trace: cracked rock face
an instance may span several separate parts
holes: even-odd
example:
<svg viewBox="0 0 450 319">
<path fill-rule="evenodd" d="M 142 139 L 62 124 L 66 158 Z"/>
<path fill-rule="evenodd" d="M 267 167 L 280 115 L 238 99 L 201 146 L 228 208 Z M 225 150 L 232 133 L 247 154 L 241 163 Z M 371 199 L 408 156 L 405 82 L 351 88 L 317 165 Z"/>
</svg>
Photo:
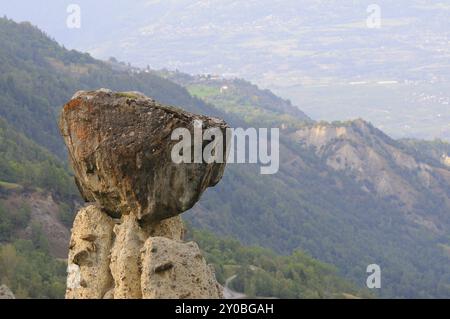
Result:
<svg viewBox="0 0 450 319">
<path fill-rule="evenodd" d="M 187 128 L 194 137 L 194 124 L 201 122 L 204 130 L 212 127 L 222 130 L 225 137 L 226 123 L 221 120 L 193 114 L 169 106 L 165 106 L 136 92 L 116 93 L 103 89 L 92 92 L 79 92 L 64 107 L 61 113 L 59 126 L 69 151 L 70 158 L 74 169 L 77 184 L 86 202 L 98 202 L 102 208 L 117 217 L 132 212 L 140 219 L 144 218 L 155 221 L 175 216 L 191 208 L 199 199 L 205 189 L 218 183 L 224 173 L 225 163 L 198 163 L 174 164 L 171 158 L 172 147 L 179 142 L 170 140 L 173 130 L 177 128 Z"/>
<path fill-rule="evenodd" d="M 186 243 L 178 242 L 162 237 L 151 237 L 145 243 L 141 259 L 142 267 L 142 294 L 144 299 L 157 299 L 161 298 L 170 299 L 189 299 L 222 298 L 222 290 L 215 280 L 214 274 L 204 259 L 197 244 L 193 242 Z M 191 288 L 196 286 L 196 290 Z"/>
<path fill-rule="evenodd" d="M 225 131 L 226 125 L 223 121 L 191 114 L 162 105 L 138 93 L 115 93 L 103 89 L 93 92 L 79 92 L 64 107 L 60 121 L 60 127 L 68 149 L 79 189 L 86 201 L 93 203 L 79 211 L 74 222 L 69 250 L 66 298 L 75 299 L 203 298 L 222 298 L 222 293 L 211 267 L 207 265 L 196 243 L 183 243 L 184 226 L 179 214 L 193 206 L 207 187 L 215 185 L 221 178 L 225 167 L 224 163 L 174 164 L 169 156 L 175 141 L 171 140 L 172 129 L 183 127 L 193 131 L 194 121 L 201 120 L 206 128 L 213 126 Z"/>
<path fill-rule="evenodd" d="M 113 278 L 109 270 L 110 264 L 110 253 L 113 243 L 113 229 L 115 224 L 113 219 L 96 206 L 92 205 L 80 210 L 75 219 L 72 231 L 68 261 L 69 261 L 66 297 L 72 299 L 99 299 L 103 298 L 107 291 L 111 289 Z"/>
</svg>

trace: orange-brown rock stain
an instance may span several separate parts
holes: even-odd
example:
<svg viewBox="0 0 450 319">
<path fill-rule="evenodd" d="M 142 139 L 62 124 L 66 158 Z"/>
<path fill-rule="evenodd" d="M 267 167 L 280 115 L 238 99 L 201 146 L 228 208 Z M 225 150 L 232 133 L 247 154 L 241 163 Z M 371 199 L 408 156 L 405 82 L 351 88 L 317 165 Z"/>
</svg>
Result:
<svg viewBox="0 0 450 319">
<path fill-rule="evenodd" d="M 75 132 L 78 139 L 82 141 L 84 141 L 88 138 L 89 134 L 89 130 L 83 125 L 84 126 L 78 126 L 75 128 Z"/>
<path fill-rule="evenodd" d="M 64 112 L 66 112 L 74 109 L 75 108 L 79 107 L 82 101 L 81 97 L 70 101 L 64 106 Z"/>
</svg>

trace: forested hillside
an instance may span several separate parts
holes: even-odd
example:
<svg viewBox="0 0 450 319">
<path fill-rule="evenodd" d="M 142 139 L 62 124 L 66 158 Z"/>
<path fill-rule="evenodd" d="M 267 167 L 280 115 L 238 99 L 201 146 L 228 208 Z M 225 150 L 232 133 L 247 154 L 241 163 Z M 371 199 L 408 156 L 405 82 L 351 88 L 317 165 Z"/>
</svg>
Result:
<svg viewBox="0 0 450 319">
<path fill-rule="evenodd" d="M 264 92 L 253 91 L 244 99 L 241 92 L 250 92 L 247 82 L 239 89 L 232 89 L 240 81 L 192 77 L 174 72 L 169 76 L 196 94 L 201 93 L 205 100 L 218 106 L 226 112 L 250 119 L 255 127 L 265 127 L 269 124 L 281 128 L 281 171 L 273 176 L 258 176 L 257 167 L 230 166 L 224 181 L 204 199 L 189 218 L 198 227 L 204 227 L 224 235 L 232 234 L 248 243 L 262 245 L 286 253 L 300 247 L 320 259 L 337 265 L 346 276 L 362 284 L 366 266 L 374 262 L 384 266 L 384 287 L 380 292 L 383 296 L 414 297 L 448 296 L 450 292 L 450 272 L 447 266 L 448 261 L 450 196 L 450 171 L 439 158 L 448 151 L 447 142 L 395 141 L 363 120 L 331 123 L 312 123 L 300 117 L 279 113 L 270 115 L 271 123 L 262 115 L 275 111 L 261 103 Z M 228 85 L 227 91 L 216 89 Z"/>
<path fill-rule="evenodd" d="M 0 39 L 5 45 L 0 47 L 0 157 L 0 255 L 0 281 L 8 285 L 19 298 L 62 298 L 65 290 L 65 263 L 54 257 L 63 257 L 67 254 L 68 236 L 76 206 L 81 204 L 81 199 L 75 186 L 66 158 L 65 148 L 57 128 L 56 119 L 59 109 L 77 90 L 104 87 L 122 91 L 137 90 L 168 104 L 180 106 L 193 112 L 224 117 L 233 123 L 245 123 L 238 118 L 227 114 L 190 95 L 186 89 L 154 74 L 138 73 L 129 70 L 121 71 L 107 63 L 95 60 L 85 54 L 65 50 L 36 28 L 27 23 L 18 24 L 10 20 L 0 18 Z M 311 278 L 311 284 L 298 282 L 288 274 L 276 277 L 272 274 L 267 274 L 278 286 L 285 280 L 292 282 L 290 286 L 270 291 L 273 296 L 306 298 L 314 296 L 325 297 L 335 296 L 342 297 L 342 293 L 359 293 L 353 285 L 340 278 L 334 268 L 302 254 L 301 261 L 307 263 L 309 273 L 304 274 L 304 280 Z M 234 267 L 245 267 L 247 261 L 238 256 L 238 251 L 228 250 L 226 259 L 217 260 L 211 257 L 210 261 L 215 263 L 219 277 L 223 279 L 223 262 L 233 262 Z M 213 249 L 220 240 L 210 234 L 202 239 L 202 247 L 214 257 L 217 252 Z M 327 281 L 318 281 L 321 274 L 326 274 Z M 244 247 L 233 241 L 232 246 L 238 246 L 245 251 Z M 260 255 L 257 248 L 252 256 Z M 255 295 L 261 290 L 254 288 Z M 261 255 L 270 254 L 261 250 Z M 252 278 L 241 277 L 248 281 Z"/>
<path fill-rule="evenodd" d="M 78 193 L 70 175 L 66 164 L 57 158 L 47 150 L 30 140 L 22 134 L 17 132 L 12 126 L 7 123 L 5 119 L 0 118 L 0 186 L 6 189 L 18 187 L 33 188 L 39 188 L 44 189 L 67 199 L 71 197 L 77 197 Z"/>
<path fill-rule="evenodd" d="M 251 297 L 302 298 L 341 298 L 364 297 L 373 297 L 371 294 L 340 278 L 338 270 L 333 266 L 319 262 L 301 251 L 295 251 L 288 256 L 281 256 L 268 249 L 256 246 L 250 247 L 244 246 L 234 239 L 228 238 L 218 238 L 209 232 L 193 230 L 189 230 L 188 237 L 199 243 L 206 255 L 207 261 L 215 265 L 217 280 L 223 284 L 229 279 L 235 277 L 231 282 L 232 288 Z"/>
<path fill-rule="evenodd" d="M 407 147 L 407 149 L 411 152 L 420 156 L 424 157 L 424 161 L 432 159 L 434 164 L 440 163 L 446 166 L 450 167 L 450 143 L 446 141 L 438 139 L 431 141 L 427 141 L 412 139 L 404 139 L 400 141 Z"/>
<path fill-rule="evenodd" d="M 303 112 L 295 106 L 289 100 L 285 100 L 275 95 L 269 90 L 261 90 L 255 85 L 242 79 L 225 79 L 209 75 L 197 76 L 193 76 L 179 72 L 172 72 L 165 70 L 155 72 L 157 74 L 169 79 L 185 87 L 192 95 L 210 103 L 227 113 L 236 115 L 250 124 L 259 126 L 264 125 L 268 127 L 282 123 L 285 125 L 298 126 L 304 123 L 312 123 L 313 121 Z"/>
<path fill-rule="evenodd" d="M 0 19 L 0 77 L 0 116 L 4 118 L 16 129 L 37 143 L 44 146 L 63 159 L 65 152 L 56 123 L 56 117 L 60 108 L 77 90 L 89 90 L 106 87 L 112 90 L 123 91 L 140 91 L 166 104 L 173 105 L 179 105 L 192 112 L 221 116 L 222 112 L 207 105 L 201 100 L 191 97 L 187 90 L 170 81 L 153 74 L 116 71 L 107 63 L 95 60 L 88 55 L 73 51 L 68 51 L 47 37 L 43 32 L 27 23 L 18 23 L 5 19 Z"/>
<path fill-rule="evenodd" d="M 10 203 L 11 194 L 27 198 L 26 202 L 35 203 L 34 198 L 40 198 L 39 207 L 30 207 L 30 216 L 45 216 L 46 222 L 36 234 L 46 234 L 50 241 L 61 241 L 63 230 L 54 235 L 55 225 L 70 224 L 78 197 L 70 181 L 64 148 L 56 124 L 56 116 L 61 106 L 78 90 L 104 87 L 121 91 L 140 91 L 164 103 L 181 107 L 189 111 L 222 117 L 232 126 L 281 127 L 281 171 L 274 176 L 261 176 L 257 165 L 229 165 L 222 182 L 208 193 L 186 217 L 195 228 L 205 228 L 220 236 L 231 236 L 242 243 L 266 247 L 292 258 L 293 264 L 307 262 L 292 252 L 300 250 L 319 260 L 334 265 L 338 272 L 361 287 L 365 284 L 367 264 L 379 263 L 383 272 L 383 287 L 376 294 L 386 297 L 450 297 L 450 275 L 448 249 L 450 245 L 448 211 L 449 185 L 448 168 L 419 149 L 415 152 L 406 146 L 391 139 L 364 121 L 341 123 L 313 123 L 292 105 L 244 82 L 232 82 L 235 88 L 223 94 L 222 84 L 184 82 L 185 88 L 153 72 L 147 73 L 132 69 L 118 70 L 108 63 L 95 60 L 85 54 L 66 50 L 30 24 L 18 24 L 6 19 L 0 20 L 0 115 L 3 120 L 1 151 L 3 188 L 9 188 L 2 195 L 6 204 L 19 207 Z M 286 272 L 285 278 L 273 278 L 273 269 L 260 276 L 274 279 L 271 291 L 286 279 L 292 287 L 289 295 L 311 296 L 320 291 L 322 296 L 329 296 L 324 286 L 316 291 L 301 289 Z M 25 207 L 22 219 L 3 212 L 2 218 L 18 225 L 13 235 L 30 239 L 31 228 Z M 250 293 L 255 293 L 254 283 L 263 280 L 247 273 L 244 282 L 234 284 Z M 237 257 L 236 263 L 257 263 L 255 258 Z M 55 192 L 54 197 L 45 201 L 39 191 Z M 32 196 L 19 189 L 30 180 Z M 274 257 L 276 267 L 283 265 L 284 257 Z M 316 273 L 312 271 L 312 278 L 317 279 L 321 274 L 319 265 Z M 344 287 L 338 285 L 328 293 L 333 293 Z M 222 255 L 215 251 L 209 255 L 213 258 Z M 16 247 L 23 256 L 31 256 Z M 227 257 L 218 264 L 229 263 Z M 261 250 L 262 256 L 271 254 Z"/>
</svg>

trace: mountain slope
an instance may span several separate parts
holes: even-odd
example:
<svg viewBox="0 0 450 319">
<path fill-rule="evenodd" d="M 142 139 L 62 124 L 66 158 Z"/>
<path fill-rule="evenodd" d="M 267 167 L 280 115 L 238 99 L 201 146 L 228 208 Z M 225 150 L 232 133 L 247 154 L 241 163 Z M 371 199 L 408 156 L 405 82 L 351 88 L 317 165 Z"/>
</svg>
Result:
<svg viewBox="0 0 450 319">
<path fill-rule="evenodd" d="M 251 1 L 233 0 L 168 0 L 162 1 L 134 0 L 131 6 L 127 0 L 106 1 L 77 0 L 82 12 L 82 28 L 74 30 L 66 27 L 65 12 L 70 0 L 46 0 L 47 6 L 25 0 L 17 0 L 12 3 L 5 2 L 0 8 L 0 13 L 22 20 L 32 20 L 65 44 L 91 53 L 98 58 L 107 59 L 111 56 L 145 67 L 178 69 L 188 73 L 206 73 L 245 78 L 292 100 L 314 119 L 335 120 L 363 117 L 394 137 L 441 138 L 450 140 L 449 90 L 450 86 L 449 5 L 449 1 L 407 0 L 350 1 L 346 0 L 319 1 L 315 0 L 255 0 Z M 380 28 L 370 27 L 370 21 L 377 16 L 378 8 L 380 15 Z"/>
<path fill-rule="evenodd" d="M 2 44 L 0 48 L 0 116 L 6 119 L 9 124 L 32 140 L 48 149 L 63 159 L 65 151 L 55 120 L 60 108 L 77 90 L 89 90 L 105 87 L 119 91 L 140 91 L 168 105 L 181 105 L 186 109 L 192 112 L 219 116 L 223 116 L 222 112 L 193 97 L 183 88 L 156 75 L 147 73 L 135 74 L 125 71 L 116 71 L 109 64 L 93 59 L 89 55 L 67 50 L 48 38 L 43 32 L 28 23 L 18 23 L 2 18 L 0 22 L 0 40 Z"/>
<path fill-rule="evenodd" d="M 350 296 L 369 297 L 373 296 L 344 280 L 339 276 L 336 268 L 313 259 L 301 251 L 296 251 L 288 256 L 281 256 L 268 249 L 255 246 L 253 247 L 244 246 L 236 240 L 228 238 L 219 238 L 206 231 L 189 231 L 189 238 L 193 238 L 204 250 L 206 259 L 215 266 L 217 278 L 222 284 L 226 284 L 227 279 L 234 278 L 231 282 L 234 290 L 244 292 L 246 296 L 262 298 L 266 297 L 289 298 L 346 298 Z"/>
<path fill-rule="evenodd" d="M 425 155 L 424 161 L 432 159 L 433 164 L 439 163 L 443 164 L 448 167 L 450 167 L 450 143 L 439 139 L 431 141 L 427 141 L 412 139 L 404 139 L 400 141 L 412 152 L 418 156 Z"/>
<path fill-rule="evenodd" d="M 363 280 L 366 266 L 371 263 L 383 264 L 384 286 L 381 292 L 382 296 L 425 297 L 449 295 L 449 284 L 448 255 L 445 249 L 449 244 L 450 180 L 450 170 L 426 152 L 412 149 L 403 143 L 392 139 L 365 121 L 359 120 L 340 123 L 307 123 L 300 121 L 287 125 L 285 120 L 275 117 L 272 124 L 281 127 L 281 171 L 273 176 L 258 176 L 257 167 L 229 165 L 224 182 L 215 189 L 196 207 L 190 220 L 198 227 L 205 227 L 221 234 L 232 234 L 248 243 L 260 244 L 287 253 L 298 247 L 305 249 L 315 257 L 338 265 L 343 273 L 359 282 Z M 227 95 L 211 90 L 204 84 L 208 101 L 220 100 L 218 107 L 227 104 Z M 240 114 L 239 105 L 235 108 L 222 107 L 225 112 Z M 236 104 L 236 98 L 231 98 L 228 104 Z M 268 123 L 263 122 L 255 125 L 263 128 Z M 193 87 L 193 82 L 185 82 L 186 87 Z"/>
<path fill-rule="evenodd" d="M 363 285 L 366 265 L 373 263 L 382 265 L 384 282 L 381 294 L 386 297 L 416 297 L 449 296 L 449 270 L 447 266 L 449 257 L 442 247 L 448 246 L 448 206 L 442 206 L 442 197 L 430 206 L 427 198 L 425 202 L 418 199 L 417 209 L 409 211 L 399 204 L 399 199 L 379 196 L 366 189 L 368 183 L 358 181 L 349 171 L 341 171 L 328 167 L 325 159 L 298 145 L 287 146 L 282 147 L 281 172 L 274 176 L 259 177 L 257 168 L 230 166 L 222 184 L 207 194 L 189 218 L 195 226 L 210 229 L 220 234 L 230 234 L 248 243 L 257 244 L 287 253 L 297 248 L 304 249 L 317 259 L 333 263 L 348 277 Z"/>
<path fill-rule="evenodd" d="M 322 124 L 316 125 L 310 128 L 298 130 L 291 135 L 292 139 L 302 144 L 303 147 L 312 147 L 317 155 L 331 168 L 336 171 L 343 171 L 353 176 L 355 180 L 362 184 L 362 189 L 372 193 L 381 198 L 389 199 L 400 207 L 411 221 L 420 224 L 434 232 L 444 234 L 450 225 L 447 220 L 449 216 L 450 198 L 450 171 L 445 166 L 438 163 L 431 165 L 424 162 L 402 148 L 402 144 L 391 139 L 379 130 L 362 120 L 357 120 L 345 123 L 332 125 Z"/>
<path fill-rule="evenodd" d="M 0 117 L 0 182 L 7 183 L 11 185 L 18 184 L 31 188 L 42 188 L 52 192 L 62 197 L 70 198 L 71 197 L 78 197 L 76 188 L 72 184 L 72 179 L 65 164 L 42 146 L 38 145 L 17 131 L 3 119 Z"/>
<path fill-rule="evenodd" d="M 269 90 L 261 90 L 255 85 L 242 79 L 227 79 L 209 75 L 199 76 L 193 76 L 177 72 L 172 72 L 165 70 L 156 72 L 156 73 L 177 83 L 187 88 L 192 95 L 200 98 L 214 105 L 228 113 L 235 114 L 249 123 L 267 124 L 268 125 L 272 124 L 277 120 L 292 124 L 299 122 L 313 122 L 308 116 L 297 107 L 292 104 L 289 100 L 285 100 L 275 95 Z"/>
<path fill-rule="evenodd" d="M 43 147 L 38 145 L 18 132 L 4 120 L 0 118 L 0 243 L 14 241 L 20 239 L 34 240 L 35 244 L 39 242 L 38 238 L 43 238 L 42 248 L 57 257 L 64 258 L 67 254 L 67 241 L 70 233 L 68 229 L 71 225 L 75 207 L 80 201 L 79 193 L 68 170 L 67 165 Z"/>
<path fill-rule="evenodd" d="M 4 71 L 0 77 L 0 158 L 2 162 L 0 166 L 0 280 L 8 283 L 18 297 L 49 298 L 63 297 L 64 289 L 64 265 L 54 257 L 64 258 L 67 254 L 69 231 L 76 206 L 81 202 L 65 162 L 66 154 L 56 124 L 56 116 L 60 107 L 76 90 L 106 87 L 118 90 L 139 90 L 165 103 L 182 106 L 192 112 L 207 114 L 223 117 L 234 123 L 245 123 L 231 114 L 227 114 L 190 95 L 186 89 L 154 74 L 136 73 L 130 70 L 118 70 L 108 63 L 95 60 L 87 55 L 72 51 L 67 51 L 36 28 L 27 23 L 18 24 L 10 20 L 0 19 L 0 38 L 6 44 L 0 48 L 0 70 Z M 343 293 L 358 293 L 355 287 L 341 278 L 334 268 L 303 254 L 299 257 L 277 257 L 292 262 L 299 271 L 306 267 L 305 280 L 311 279 L 312 284 L 303 284 L 300 290 L 289 274 L 276 277 L 268 271 L 263 275 L 270 278 L 275 286 L 285 281 L 292 283 L 281 292 L 272 290 L 273 296 L 293 295 L 304 298 L 310 296 L 339 296 Z M 243 254 L 235 256 L 236 252 L 227 251 L 228 261 L 233 260 L 235 268 L 245 267 L 242 255 L 253 258 L 257 254 L 269 254 L 274 259 L 277 254 L 266 251 L 259 253 L 233 242 L 234 246 L 238 245 Z M 202 240 L 206 250 L 222 240 L 209 236 Z M 211 255 L 216 257 L 216 252 L 211 247 Z M 216 260 L 218 268 L 223 265 Z"/>
<path fill-rule="evenodd" d="M 256 89 L 248 91 L 248 84 L 237 82 L 239 99 L 227 94 L 214 106 L 191 96 L 187 89 L 153 73 L 115 70 L 110 63 L 97 61 L 80 53 L 64 50 L 34 27 L 1 19 L 1 32 L 4 40 L 0 57 L 0 70 L 4 70 L 0 95 L 7 97 L 7 104 L 0 104 L 0 114 L 14 130 L 48 149 L 61 158 L 65 158 L 65 151 L 56 128 L 55 117 L 62 101 L 67 101 L 75 90 L 108 87 L 115 90 L 138 90 L 163 102 L 185 108 L 189 111 L 225 118 L 231 126 L 267 126 L 266 117 L 247 117 L 253 114 L 277 114 L 269 125 L 283 127 L 281 139 L 281 168 L 278 174 L 271 176 L 261 176 L 256 165 L 229 165 L 223 180 L 217 187 L 208 191 L 200 202 L 186 217 L 195 226 L 209 229 L 220 235 L 232 236 L 247 244 L 252 244 L 273 248 L 277 253 L 289 254 L 298 249 L 304 250 L 315 258 L 335 265 L 341 273 L 362 287 L 365 283 L 367 265 L 377 263 L 381 265 L 384 279 L 380 295 L 384 297 L 450 297 L 448 258 L 446 247 L 450 245 L 447 201 L 449 185 L 447 178 L 448 169 L 425 154 L 420 157 L 363 121 L 338 124 L 307 123 L 283 107 L 252 103 L 251 113 L 246 112 L 253 95 L 265 95 Z M 26 75 L 16 64 L 30 68 Z M 27 44 L 14 45 L 16 37 Z M 205 100 L 216 102 L 214 96 L 208 95 Z M 380 168 L 386 179 L 378 179 Z M 289 116 L 290 124 L 286 125 L 284 115 Z M 227 109 L 227 98 L 233 106 Z M 286 102 L 278 100 L 281 106 L 287 106 Z M 245 92 L 252 92 L 248 97 Z"/>
</svg>

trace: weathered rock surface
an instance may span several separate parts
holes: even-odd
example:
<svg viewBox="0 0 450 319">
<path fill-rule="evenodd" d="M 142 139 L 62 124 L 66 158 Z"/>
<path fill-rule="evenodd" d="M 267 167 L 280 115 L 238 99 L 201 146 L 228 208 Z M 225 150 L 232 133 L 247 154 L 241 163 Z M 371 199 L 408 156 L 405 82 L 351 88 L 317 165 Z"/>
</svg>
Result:
<svg viewBox="0 0 450 319">
<path fill-rule="evenodd" d="M 225 163 L 174 164 L 171 159 L 172 148 L 178 142 L 170 140 L 172 131 L 177 128 L 188 128 L 193 135 L 195 121 L 201 121 L 205 130 L 211 127 L 222 129 L 225 137 L 226 123 L 221 120 L 193 114 L 169 106 L 165 106 L 136 92 L 116 93 L 103 89 L 92 92 L 79 92 L 64 107 L 60 117 L 60 128 L 68 149 L 75 173 L 77 184 L 86 201 L 91 202 L 96 201 L 111 214 L 118 216 L 132 212 L 140 219 L 145 216 L 150 220 L 156 221 L 175 216 L 191 208 L 198 200 L 205 189 L 218 183 L 222 176 L 225 167 Z"/>
<path fill-rule="evenodd" d="M 142 298 L 140 276 L 140 251 L 146 239 L 145 232 L 141 229 L 134 216 L 128 215 L 122 217 L 122 223 L 114 227 L 115 241 L 111 251 L 111 264 L 110 269 L 115 282 L 114 299 L 138 299 Z"/>
<path fill-rule="evenodd" d="M 179 298 L 221 298 L 221 289 L 216 281 L 214 273 L 206 263 L 197 245 L 192 242 L 184 244 L 181 240 L 184 232 L 182 222 L 179 216 L 168 219 L 156 224 L 152 223 L 141 225 L 135 216 L 131 214 L 122 216 L 120 220 L 114 220 L 98 207 L 91 205 L 79 211 L 74 224 L 69 255 L 69 262 L 66 298 L 71 299 L 102 299 Z M 167 264 L 171 266 L 164 269 Z"/>
<path fill-rule="evenodd" d="M 96 206 L 92 205 L 80 210 L 75 219 L 72 231 L 68 261 L 68 272 L 66 298 L 71 299 L 101 299 L 113 285 L 113 279 L 109 270 L 110 264 L 110 253 L 113 242 L 113 231 L 114 223 L 113 219 Z"/>
<path fill-rule="evenodd" d="M 194 205 L 207 187 L 215 185 L 222 178 L 225 163 L 174 164 L 171 159 L 172 147 L 178 142 L 171 140 L 172 131 L 177 128 L 186 128 L 193 133 L 194 127 L 201 120 L 205 128 L 213 127 L 225 131 L 226 125 L 223 121 L 192 114 L 173 108 L 164 106 L 138 93 L 115 93 L 103 89 L 93 92 L 78 92 L 64 108 L 60 121 L 60 127 L 69 151 L 78 186 L 86 201 L 96 203 L 80 210 L 74 222 L 70 247 L 66 298 L 114 299 L 161 298 L 221 298 L 221 288 L 217 283 L 212 269 L 207 265 L 196 243 L 183 243 L 184 229 L 180 214 Z"/>
<path fill-rule="evenodd" d="M 0 288 L 0 299 L 15 299 L 15 297 L 11 290 L 5 285 L 1 285 Z"/>
<path fill-rule="evenodd" d="M 199 248 L 197 244 L 193 242 L 185 243 L 179 242 L 163 237 L 151 237 L 146 242 L 142 254 L 142 294 L 144 299 L 158 299 L 162 298 L 169 299 L 201 299 L 222 298 L 222 289 L 217 283 L 211 269 L 207 264 L 202 256 Z"/>
<path fill-rule="evenodd" d="M 184 239 L 185 230 L 183 222 L 180 216 L 170 218 L 166 219 L 159 222 L 148 223 L 148 224 L 144 226 L 147 237 L 164 237 L 180 241 Z"/>
</svg>

